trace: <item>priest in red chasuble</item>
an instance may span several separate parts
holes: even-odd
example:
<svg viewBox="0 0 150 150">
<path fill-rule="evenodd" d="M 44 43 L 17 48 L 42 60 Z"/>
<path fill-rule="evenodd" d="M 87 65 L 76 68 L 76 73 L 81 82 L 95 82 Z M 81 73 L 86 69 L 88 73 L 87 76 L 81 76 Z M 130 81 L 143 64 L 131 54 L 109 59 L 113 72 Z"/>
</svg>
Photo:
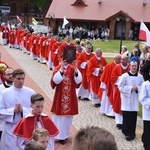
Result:
<svg viewBox="0 0 150 150">
<path fill-rule="evenodd" d="M 86 45 L 86 50 L 80 53 L 78 57 L 77 64 L 78 67 L 81 72 L 82 76 L 82 80 L 83 79 L 81 84 L 77 91 L 77 94 L 78 98 L 82 98 L 81 99 L 83 98 L 85 100 L 89 100 L 89 92 L 88 85 L 87 74 L 86 76 L 87 72 L 87 69 L 88 63 L 90 59 L 91 58 L 92 58 L 94 54 L 91 52 L 92 48 L 93 47 L 89 44 Z"/>
<path fill-rule="evenodd" d="M 73 118 L 73 116 L 78 114 L 78 102 L 76 94 L 76 88 L 79 87 L 80 84 L 82 80 L 82 76 L 80 72 L 77 68 L 76 65 L 76 61 L 74 61 L 71 63 L 70 64 L 65 61 L 67 60 L 65 60 L 61 62 L 61 64 L 54 69 L 53 75 L 51 79 L 51 85 L 54 90 L 55 88 L 55 92 L 52 107 L 51 111 L 53 114 L 52 119 L 54 123 L 55 123 L 59 130 L 60 131 L 56 138 L 61 144 L 65 144 L 69 136 L 69 133 Z"/>
<path fill-rule="evenodd" d="M 95 107 L 99 107 L 100 105 L 100 100 L 98 96 L 98 90 L 100 86 L 100 77 L 102 74 L 104 68 L 107 64 L 106 58 L 102 57 L 102 50 L 99 48 L 96 49 L 96 54 L 89 60 L 87 70 L 87 77 L 89 85 L 90 96 L 90 100 L 92 100 L 92 104 L 93 103 Z"/>
<path fill-rule="evenodd" d="M 111 81 L 113 92 L 113 98 L 112 105 L 114 113 L 115 113 L 116 127 L 118 127 L 118 129 L 121 129 L 122 127 L 122 118 L 121 105 L 121 101 L 120 92 L 118 88 L 118 84 L 122 74 L 129 71 L 129 62 L 128 64 L 129 59 L 127 55 L 125 54 L 124 53 L 121 57 L 121 64 L 118 65 L 113 68 L 111 75 Z"/>
<path fill-rule="evenodd" d="M 99 92 L 98 94 L 101 100 L 101 104 L 100 111 L 101 113 L 111 117 L 115 115 L 114 114 L 112 107 L 112 103 L 113 97 L 112 99 L 113 93 L 110 77 L 111 77 L 111 75 L 112 71 L 115 66 L 119 64 L 120 64 L 121 60 L 121 56 L 122 55 L 118 54 L 114 57 L 114 60 L 110 63 L 107 65 L 106 66 L 100 78 L 101 83 L 100 87 Z"/>
</svg>

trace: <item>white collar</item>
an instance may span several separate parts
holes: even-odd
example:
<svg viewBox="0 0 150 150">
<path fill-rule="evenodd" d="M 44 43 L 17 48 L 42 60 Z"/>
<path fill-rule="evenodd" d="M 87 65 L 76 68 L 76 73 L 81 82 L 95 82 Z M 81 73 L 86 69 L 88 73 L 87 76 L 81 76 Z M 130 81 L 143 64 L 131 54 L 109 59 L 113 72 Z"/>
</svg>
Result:
<svg viewBox="0 0 150 150">
<path fill-rule="evenodd" d="M 90 53 L 92 52 L 89 53 L 86 51 L 84 52 L 88 55 L 92 54 Z"/>
<path fill-rule="evenodd" d="M 69 65 L 70 64 L 68 64 L 64 66 L 64 69 L 67 69 Z"/>
<path fill-rule="evenodd" d="M 29 114 L 24 117 L 26 118 L 35 116 L 31 113 L 29 113 Z M 47 115 L 43 113 L 42 112 L 40 116 L 49 116 Z"/>
<path fill-rule="evenodd" d="M 128 65 L 127 63 L 127 66 L 123 66 L 121 63 L 121 67 L 124 69 L 127 69 Z M 132 72 L 131 74 L 133 74 Z"/>
<path fill-rule="evenodd" d="M 98 59 L 96 60 L 101 60 L 101 57 L 97 57 L 96 55 L 94 56 Z"/>
</svg>

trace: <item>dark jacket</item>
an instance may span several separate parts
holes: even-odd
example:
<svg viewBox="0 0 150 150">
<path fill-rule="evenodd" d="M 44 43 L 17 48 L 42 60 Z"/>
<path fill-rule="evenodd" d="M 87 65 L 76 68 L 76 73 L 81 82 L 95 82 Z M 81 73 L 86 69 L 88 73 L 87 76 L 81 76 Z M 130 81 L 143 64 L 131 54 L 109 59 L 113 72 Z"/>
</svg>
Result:
<svg viewBox="0 0 150 150">
<path fill-rule="evenodd" d="M 150 79 L 150 60 L 146 60 L 145 65 L 144 63 L 143 68 L 142 66 L 140 70 L 143 76 L 145 81 Z"/>
</svg>

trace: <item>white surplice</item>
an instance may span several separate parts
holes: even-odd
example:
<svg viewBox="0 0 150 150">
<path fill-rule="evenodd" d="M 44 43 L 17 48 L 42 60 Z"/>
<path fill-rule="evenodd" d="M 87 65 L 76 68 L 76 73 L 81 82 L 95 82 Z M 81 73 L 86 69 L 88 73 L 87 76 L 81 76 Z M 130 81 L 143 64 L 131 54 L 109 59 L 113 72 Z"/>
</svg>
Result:
<svg viewBox="0 0 150 150">
<path fill-rule="evenodd" d="M 16 143 L 16 137 L 13 133 L 13 131 L 15 127 L 22 118 L 22 116 L 24 116 L 31 112 L 30 101 L 31 96 L 35 93 L 35 91 L 27 87 L 23 86 L 23 87 L 19 89 L 13 86 L 11 87 L 6 89 L 2 91 L 2 93 L 0 97 L 0 119 L 4 120 L 5 122 L 5 128 L 2 137 L 0 147 L 1 150 L 12 150 L 12 148 L 16 150 L 17 150 Z M 15 106 L 18 102 L 19 103 L 21 104 L 23 109 L 23 113 L 21 114 L 20 112 L 14 114 L 14 110 Z"/>
<path fill-rule="evenodd" d="M 107 115 L 108 116 L 113 117 L 114 116 L 114 112 L 112 108 L 112 106 L 107 95 L 108 91 L 105 83 L 103 82 L 101 82 L 100 88 L 104 89 L 103 90 L 101 102 L 100 113 L 103 114 Z"/>
<path fill-rule="evenodd" d="M 139 96 L 139 100 L 143 107 L 142 108 L 143 112 L 142 117 L 143 115 L 143 120 L 148 121 L 150 121 L 150 82 L 148 81 L 147 81 L 143 83 L 141 87 L 141 90 Z"/>
<path fill-rule="evenodd" d="M 129 76 L 129 74 L 128 73 L 124 73 L 121 77 L 119 82 L 118 85 L 119 90 L 121 94 L 121 110 L 124 111 L 138 111 L 139 109 L 139 94 L 141 86 L 144 81 L 143 76 L 140 74 L 139 74 L 136 76 Z M 138 88 L 137 92 L 132 90 L 132 86 L 134 85 L 138 87 Z"/>
</svg>

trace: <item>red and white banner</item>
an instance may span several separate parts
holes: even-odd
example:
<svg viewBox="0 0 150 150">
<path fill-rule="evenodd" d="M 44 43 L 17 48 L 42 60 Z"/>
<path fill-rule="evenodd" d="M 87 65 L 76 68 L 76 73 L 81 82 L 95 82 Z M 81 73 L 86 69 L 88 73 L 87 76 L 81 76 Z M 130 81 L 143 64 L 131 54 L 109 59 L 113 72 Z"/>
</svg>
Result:
<svg viewBox="0 0 150 150">
<path fill-rule="evenodd" d="M 148 37 L 147 37 L 150 31 L 149 31 L 147 27 L 142 20 L 140 26 L 139 38 L 140 40 L 147 41 L 148 39 Z"/>
<path fill-rule="evenodd" d="M 20 19 L 18 15 L 17 14 L 17 19 L 21 24 L 22 22 L 22 20 Z"/>
<path fill-rule="evenodd" d="M 146 25 L 145 25 L 143 21 L 141 21 L 139 35 L 139 40 L 141 40 L 146 41 L 145 45 L 146 43 L 146 46 L 150 46 L 150 32 Z"/>
</svg>

